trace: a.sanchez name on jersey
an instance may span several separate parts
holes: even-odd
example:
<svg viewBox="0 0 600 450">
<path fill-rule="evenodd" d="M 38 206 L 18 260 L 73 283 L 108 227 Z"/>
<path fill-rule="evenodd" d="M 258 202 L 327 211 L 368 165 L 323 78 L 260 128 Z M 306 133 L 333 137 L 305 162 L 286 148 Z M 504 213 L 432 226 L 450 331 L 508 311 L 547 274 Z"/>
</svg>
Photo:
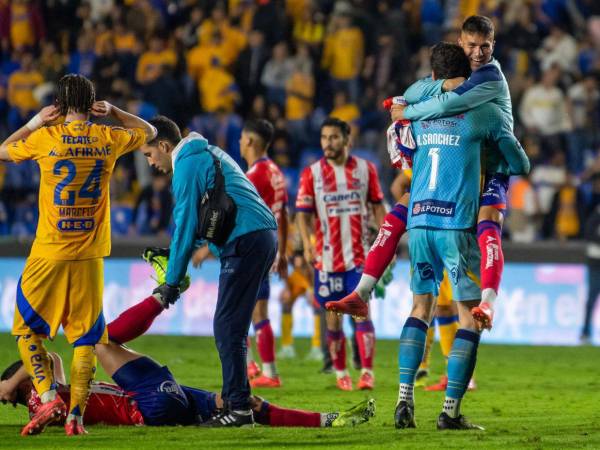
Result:
<svg viewBox="0 0 600 450">
<path fill-rule="evenodd" d="M 361 158 L 350 156 L 344 166 L 338 166 L 328 163 L 324 157 L 303 170 L 296 203 L 296 210 L 304 212 L 314 212 L 316 216 L 316 252 L 317 256 L 316 269 L 327 272 L 341 272 L 363 267 L 368 249 L 368 203 L 380 203 L 383 197 L 375 166 L 371 163 Z"/>
</svg>

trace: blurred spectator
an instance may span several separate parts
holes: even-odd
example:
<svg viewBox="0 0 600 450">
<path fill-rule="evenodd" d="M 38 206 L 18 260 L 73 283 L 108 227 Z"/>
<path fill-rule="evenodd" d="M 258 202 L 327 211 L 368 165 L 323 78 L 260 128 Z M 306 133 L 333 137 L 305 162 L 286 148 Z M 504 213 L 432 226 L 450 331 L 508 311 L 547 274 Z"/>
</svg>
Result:
<svg viewBox="0 0 600 450">
<path fill-rule="evenodd" d="M 152 183 L 141 191 L 136 201 L 133 214 L 132 227 L 140 234 L 166 234 L 171 218 L 171 214 L 173 203 L 172 196 L 170 190 L 170 181 L 166 174 L 156 172 L 152 179 Z"/>
<path fill-rule="evenodd" d="M 41 49 L 41 53 L 39 59 L 39 71 L 45 81 L 54 84 L 56 84 L 61 77 L 65 74 L 65 58 L 58 52 L 55 44 L 51 41 L 45 41 L 40 43 Z"/>
<path fill-rule="evenodd" d="M 232 112 L 236 103 L 239 101 L 239 89 L 233 76 L 226 70 L 221 65 L 219 60 L 215 58 L 202 76 L 199 83 L 199 89 L 202 108 L 205 112 L 212 113 L 222 110 L 228 112 Z"/>
<path fill-rule="evenodd" d="M 269 58 L 269 50 L 266 46 L 264 40 L 264 35 L 258 31 L 254 30 L 249 33 L 248 45 L 241 53 L 237 61 L 236 77 L 239 83 L 241 95 L 243 100 L 242 111 L 247 112 L 251 106 L 255 95 L 261 92 L 261 76 L 266 63 Z"/>
<path fill-rule="evenodd" d="M 587 287 L 588 291 L 585 309 L 584 323 L 581 334 L 581 342 L 585 344 L 591 343 L 592 322 L 594 315 L 595 306 L 600 292 L 600 205 L 597 205 L 592 211 L 585 224 L 585 232 L 584 237 L 586 241 L 587 271 Z M 596 177 L 596 183 L 598 183 L 598 177 Z"/>
<path fill-rule="evenodd" d="M 174 68 L 177 63 L 177 55 L 173 50 L 165 48 L 164 40 L 161 37 L 155 36 L 150 39 L 148 50 L 142 54 L 138 62 L 136 72 L 136 79 L 138 83 L 145 85 L 155 81 L 162 74 L 161 66 L 166 65 Z"/>
<path fill-rule="evenodd" d="M 91 37 L 84 34 L 77 39 L 77 50 L 70 54 L 67 70 L 70 73 L 77 73 L 92 79 L 94 64 L 97 56 L 93 49 L 93 42 Z"/>
<path fill-rule="evenodd" d="M 112 84 L 114 79 L 123 75 L 121 68 L 121 60 L 118 56 L 112 39 L 108 39 L 103 42 L 98 58 L 94 61 L 93 74 L 92 76 L 95 83 L 97 97 L 101 99 L 107 97 L 110 93 Z"/>
<path fill-rule="evenodd" d="M 230 110 L 220 107 L 212 114 L 204 114 L 194 117 L 189 125 L 190 131 L 195 131 L 201 134 L 211 142 L 223 149 L 239 164 L 241 163 L 241 158 L 239 146 L 239 140 L 241 136 L 242 124 L 242 119 Z"/>
<path fill-rule="evenodd" d="M 331 33 L 326 37 L 324 47 L 322 62 L 322 67 L 329 72 L 331 78 L 334 91 L 345 90 L 349 95 L 351 101 L 357 101 L 359 94 L 359 76 L 363 67 L 364 53 L 364 37 L 360 29 L 352 25 L 352 18 L 347 13 L 332 17 L 331 29 Z"/>
<path fill-rule="evenodd" d="M 286 83 L 291 76 L 294 69 L 294 65 L 292 60 L 288 55 L 288 51 L 287 44 L 283 41 L 276 44 L 273 49 L 272 57 L 267 61 L 262 74 L 261 81 L 266 89 L 266 95 L 267 101 L 276 103 L 282 107 L 285 105 L 286 93 Z"/>
<path fill-rule="evenodd" d="M 536 52 L 536 56 L 539 60 L 542 71 L 546 71 L 556 64 L 566 72 L 572 72 L 576 69 L 577 47 L 577 42 L 573 37 L 567 33 L 558 25 L 553 25 L 550 30 L 550 35 L 543 40 L 542 45 Z"/>
<path fill-rule="evenodd" d="M 600 92 L 598 88 L 598 81 L 597 74 L 590 73 L 581 80 L 570 87 L 567 93 L 567 110 L 573 126 L 573 129 L 567 134 L 568 164 L 569 170 L 575 173 L 579 173 L 584 169 L 585 157 L 587 151 L 592 149 L 594 141 L 595 122 L 599 119 L 599 110 Z"/>
<path fill-rule="evenodd" d="M 360 111 L 356 103 L 351 101 L 347 92 L 343 90 L 335 91 L 333 104 L 333 108 L 329 115 L 347 122 L 351 128 L 351 135 L 354 141 L 358 134 L 358 120 L 360 116 Z"/>
<path fill-rule="evenodd" d="M 39 108 L 39 103 L 33 95 L 33 91 L 45 81 L 42 76 L 34 67 L 34 62 L 33 55 L 29 53 L 24 53 L 21 59 L 21 68 L 11 74 L 8 80 L 8 104 L 10 108 L 8 119 L 8 125 L 13 130 L 17 130 L 35 114 Z"/>
<path fill-rule="evenodd" d="M 317 51 L 324 40 L 325 32 L 325 25 L 324 23 L 325 17 L 322 12 L 316 10 L 313 1 L 309 1 L 307 6 L 303 10 L 301 17 L 294 20 L 293 35 L 296 42 L 305 44 L 311 47 L 313 51 Z"/>
<path fill-rule="evenodd" d="M 530 175 L 531 182 L 536 190 L 539 208 L 540 213 L 544 216 L 550 212 L 555 194 L 560 187 L 566 183 L 567 177 L 564 154 L 560 152 L 555 152 L 547 161 L 534 166 Z"/>
<path fill-rule="evenodd" d="M 512 178 L 508 195 L 509 193 L 509 211 L 507 221 L 507 225 L 512 240 L 516 242 L 521 242 L 527 243 L 535 241 L 537 229 L 535 219 L 538 213 L 538 203 L 536 194 L 528 176 L 520 176 Z"/>
<path fill-rule="evenodd" d="M 288 127 L 293 141 L 296 147 L 301 148 L 309 143 L 308 136 L 308 118 L 313 109 L 313 101 L 315 93 L 315 83 L 310 67 L 301 60 L 294 59 L 294 70 L 287 82 L 286 87 L 286 118 L 288 123 Z"/>
<path fill-rule="evenodd" d="M 526 127 L 528 132 L 534 134 L 539 134 L 543 140 L 542 147 L 550 147 L 551 151 L 563 150 L 563 142 L 564 134 L 571 129 L 571 123 L 567 111 L 565 95 L 557 85 L 561 72 L 557 66 L 552 66 L 543 73 L 540 82 L 535 84 L 526 90 L 522 99 L 519 111 L 521 120 Z"/>
<path fill-rule="evenodd" d="M 555 193 L 549 211 L 544 220 L 542 231 L 543 237 L 552 237 L 560 240 L 564 240 L 576 238 L 580 236 L 582 224 L 584 203 L 581 192 L 578 188 L 575 177 L 571 174 L 567 174 L 565 182 Z"/>
<path fill-rule="evenodd" d="M 45 38 L 45 27 L 43 18 L 38 3 L 31 0 L 13 0 L 8 3 L 8 9 L 0 10 L 0 16 L 5 16 L 0 20 L 4 25 L 0 25 L 2 29 L 6 30 L 6 25 L 10 24 L 10 43 L 13 48 L 19 50 L 32 49 L 34 46 Z"/>
</svg>

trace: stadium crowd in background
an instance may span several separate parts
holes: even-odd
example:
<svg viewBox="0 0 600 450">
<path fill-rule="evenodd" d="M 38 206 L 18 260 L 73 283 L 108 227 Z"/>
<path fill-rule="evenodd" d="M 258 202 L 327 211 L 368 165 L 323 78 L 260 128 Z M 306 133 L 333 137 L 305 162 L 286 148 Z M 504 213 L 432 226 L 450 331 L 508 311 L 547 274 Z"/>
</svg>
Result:
<svg viewBox="0 0 600 450">
<path fill-rule="evenodd" d="M 172 0 L 56 1 L 0 0 L 0 135 L 2 139 L 30 119 L 39 107 L 51 101 L 56 82 L 67 72 L 78 72 L 91 78 L 98 87 L 98 96 L 148 119 L 159 113 L 174 118 L 183 130 L 198 131 L 240 162 L 239 139 L 244 118 L 268 118 L 276 127 L 270 155 L 285 173 L 292 203 L 295 199 L 300 169 L 319 157 L 319 125 L 329 114 L 351 123 L 354 153 L 378 164 L 386 190 L 395 176 L 388 163 L 384 136 L 390 115 L 380 106 L 383 99 L 402 92 L 415 79 L 429 74 L 429 47 L 441 39 L 455 42 L 462 19 L 475 13 L 489 15 L 497 24 L 495 56 L 500 62 L 509 82 L 515 114 L 515 131 L 533 163 L 529 177 L 513 177 L 506 231 L 515 240 L 527 242 L 537 238 L 573 239 L 582 236 L 587 211 L 592 211 L 599 198 L 591 181 L 600 170 L 598 127 L 600 123 L 600 4 L 593 0 L 278 0 Z M 129 155 L 120 161 L 111 184 L 114 234 L 152 234 L 170 231 L 169 219 L 159 212 L 170 210 L 161 185 L 140 155 Z M 33 236 L 37 218 L 38 172 L 34 162 L 0 167 L 0 235 Z"/>
</svg>

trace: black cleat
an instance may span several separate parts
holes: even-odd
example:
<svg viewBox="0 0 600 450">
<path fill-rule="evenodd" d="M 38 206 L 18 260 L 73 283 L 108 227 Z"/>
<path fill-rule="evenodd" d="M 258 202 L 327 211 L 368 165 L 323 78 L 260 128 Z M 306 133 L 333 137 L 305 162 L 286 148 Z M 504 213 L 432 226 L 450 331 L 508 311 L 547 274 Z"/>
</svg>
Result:
<svg viewBox="0 0 600 450">
<path fill-rule="evenodd" d="M 438 418 L 437 423 L 437 430 L 479 430 L 483 431 L 486 429 L 484 427 L 471 423 L 465 416 L 461 415 L 455 418 L 451 418 L 446 412 L 442 412 Z"/>
<path fill-rule="evenodd" d="M 410 405 L 405 401 L 400 401 L 396 407 L 394 417 L 395 427 L 399 429 L 412 428 L 416 428 L 416 423 L 414 417 L 414 405 Z"/>
<path fill-rule="evenodd" d="M 325 363 L 321 369 L 320 368 L 319 373 L 324 374 L 331 374 L 334 372 L 333 365 L 332 363 Z"/>
<path fill-rule="evenodd" d="M 254 423 L 253 414 L 239 414 L 233 411 L 223 410 L 208 420 L 197 425 L 201 427 L 254 427 Z"/>
</svg>

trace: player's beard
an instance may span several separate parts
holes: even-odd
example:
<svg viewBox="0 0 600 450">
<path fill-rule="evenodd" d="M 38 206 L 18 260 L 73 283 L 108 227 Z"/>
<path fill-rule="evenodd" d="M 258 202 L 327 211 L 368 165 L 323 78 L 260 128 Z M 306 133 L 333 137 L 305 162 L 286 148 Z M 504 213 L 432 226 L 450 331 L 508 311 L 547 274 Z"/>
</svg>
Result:
<svg viewBox="0 0 600 450">
<path fill-rule="evenodd" d="M 324 155 L 326 160 L 331 161 L 335 161 L 339 159 L 342 155 L 344 151 L 344 148 L 336 149 L 332 147 L 326 147 L 324 150 Z"/>
</svg>

